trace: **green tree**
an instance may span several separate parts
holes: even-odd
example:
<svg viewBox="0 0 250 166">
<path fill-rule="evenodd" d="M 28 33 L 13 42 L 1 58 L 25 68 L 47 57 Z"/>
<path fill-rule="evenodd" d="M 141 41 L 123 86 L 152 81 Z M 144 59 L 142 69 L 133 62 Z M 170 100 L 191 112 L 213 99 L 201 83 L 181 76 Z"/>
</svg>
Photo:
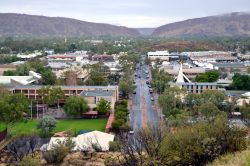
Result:
<svg viewBox="0 0 250 166">
<path fill-rule="evenodd" d="M 110 71 L 108 67 L 106 66 L 101 62 L 90 66 L 89 78 L 88 79 L 86 82 L 87 85 L 104 86 L 106 86 L 108 84 L 108 80 L 107 78 L 110 73 Z"/>
<path fill-rule="evenodd" d="M 56 81 L 56 75 L 50 70 L 52 69 L 45 69 L 45 70 L 41 72 L 42 79 L 41 82 L 43 85 L 55 85 Z"/>
<path fill-rule="evenodd" d="M 72 96 L 68 98 L 67 99 L 64 106 L 64 111 L 66 112 L 67 116 L 72 117 L 78 117 L 82 115 L 82 113 L 84 113 L 88 111 L 88 107 L 87 103 L 82 97 L 78 96 Z"/>
<path fill-rule="evenodd" d="M 128 98 L 129 94 L 133 92 L 135 88 L 135 86 L 134 86 L 132 81 L 130 80 L 123 80 L 123 79 L 119 81 L 119 90 L 122 94 L 123 97 Z"/>
<path fill-rule="evenodd" d="M 13 123 L 15 122 L 23 119 L 23 115 L 29 112 L 29 102 L 26 96 L 19 94 L 14 94 L 12 95 L 8 95 L 1 99 L 0 102 L 0 121 L 5 122 L 7 126 L 9 123 Z"/>
<path fill-rule="evenodd" d="M 41 132 L 42 136 L 46 137 L 50 135 L 53 130 L 55 129 L 56 125 L 56 121 L 53 117 L 49 116 L 46 116 L 42 118 L 39 122 L 37 126 L 38 129 L 42 131 Z"/>
<path fill-rule="evenodd" d="M 163 71 L 165 70 L 161 70 L 157 68 L 156 69 L 152 69 L 152 80 L 151 82 L 152 86 L 156 91 L 156 92 L 160 94 L 164 92 L 166 88 L 168 88 L 169 87 L 168 82 L 172 80 L 172 76 L 171 78 L 166 72 Z"/>
<path fill-rule="evenodd" d="M 29 65 L 29 64 L 26 63 L 18 66 L 17 66 L 16 70 L 16 74 L 19 76 L 28 76 L 29 74 L 29 72 L 31 69 Z"/>
<path fill-rule="evenodd" d="M 50 96 L 51 99 L 50 100 L 52 104 L 58 103 L 57 104 L 58 109 L 59 107 L 59 101 L 60 99 L 64 99 L 65 98 L 65 94 L 61 87 L 54 87 L 51 89 Z"/>
<path fill-rule="evenodd" d="M 10 70 L 5 71 L 3 72 L 3 76 L 15 76 L 16 75 L 16 71 Z"/>
<path fill-rule="evenodd" d="M 242 75 L 237 73 L 233 76 L 232 80 L 233 78 L 233 82 L 230 86 L 231 89 L 240 90 L 250 90 L 250 76 L 246 75 Z"/>
<path fill-rule="evenodd" d="M 250 104 L 246 104 L 245 106 L 240 107 L 240 111 L 243 119 L 247 124 L 249 127 L 250 123 Z"/>
<path fill-rule="evenodd" d="M 102 98 L 101 98 L 99 102 L 98 103 L 96 108 L 99 114 L 106 114 L 110 111 L 111 107 L 110 102 L 109 102 L 106 100 Z"/>
<path fill-rule="evenodd" d="M 185 94 L 186 92 L 178 87 L 171 87 L 166 90 L 165 91 L 163 94 L 159 96 L 158 101 L 159 105 L 161 108 L 165 116 L 166 115 L 168 117 L 172 115 L 173 116 L 175 116 L 181 112 L 181 111 L 179 110 L 183 108 L 182 97 L 186 95 Z"/>
<path fill-rule="evenodd" d="M 225 94 L 223 92 L 216 90 L 207 90 L 200 94 L 195 94 L 189 93 L 185 98 L 185 102 L 188 107 L 188 108 L 192 110 L 194 106 L 199 106 L 205 103 L 210 102 L 217 106 L 220 110 L 223 106 L 223 103 L 225 99 Z"/>
<path fill-rule="evenodd" d="M 218 109 L 217 106 L 210 102 L 206 102 L 206 103 L 201 104 L 203 105 L 198 106 L 198 112 L 207 119 L 209 120 L 213 120 L 216 116 L 223 113 L 223 112 Z"/>
<path fill-rule="evenodd" d="M 218 80 L 219 78 L 219 72 L 215 70 L 211 70 L 213 71 L 208 71 L 204 73 L 197 75 L 195 79 L 196 82 L 214 82 Z"/>
<path fill-rule="evenodd" d="M 51 100 L 51 87 L 49 86 L 45 86 L 41 87 L 38 91 L 38 94 L 41 98 L 44 104 L 45 103 L 50 105 L 52 103 Z"/>
</svg>

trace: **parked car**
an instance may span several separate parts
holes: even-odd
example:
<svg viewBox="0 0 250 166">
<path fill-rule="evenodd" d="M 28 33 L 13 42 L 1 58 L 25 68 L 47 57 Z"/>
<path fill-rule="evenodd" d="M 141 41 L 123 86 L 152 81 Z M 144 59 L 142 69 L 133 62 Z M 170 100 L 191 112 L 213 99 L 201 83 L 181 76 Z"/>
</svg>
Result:
<svg viewBox="0 0 250 166">
<path fill-rule="evenodd" d="M 150 84 L 149 81 L 146 81 L 146 84 L 149 85 Z"/>
<path fill-rule="evenodd" d="M 133 94 L 136 94 L 136 91 L 134 89 Z"/>
<path fill-rule="evenodd" d="M 154 101 L 154 97 L 151 97 L 151 101 Z"/>
<path fill-rule="evenodd" d="M 153 93 L 153 90 L 151 89 L 148 90 L 150 91 L 148 92 Z"/>
</svg>

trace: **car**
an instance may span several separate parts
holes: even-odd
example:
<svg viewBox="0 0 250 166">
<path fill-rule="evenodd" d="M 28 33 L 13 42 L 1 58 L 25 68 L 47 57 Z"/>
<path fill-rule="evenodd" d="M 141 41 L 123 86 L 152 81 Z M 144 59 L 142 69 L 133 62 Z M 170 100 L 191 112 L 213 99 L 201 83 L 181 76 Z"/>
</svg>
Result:
<svg viewBox="0 0 250 166">
<path fill-rule="evenodd" d="M 139 76 L 138 74 L 138 78 L 141 78 L 140 74 Z"/>
<path fill-rule="evenodd" d="M 133 94 L 136 94 L 136 91 L 133 91 Z"/>
<path fill-rule="evenodd" d="M 149 75 L 147 75 L 146 78 L 149 79 Z"/>
<path fill-rule="evenodd" d="M 149 85 L 149 81 L 145 81 L 147 82 L 145 83 Z"/>
<path fill-rule="evenodd" d="M 151 97 L 151 101 L 154 101 L 154 97 Z"/>
<path fill-rule="evenodd" d="M 147 74 L 149 74 L 149 72 L 147 71 L 144 72 Z"/>
<path fill-rule="evenodd" d="M 130 133 L 128 134 L 133 135 L 134 133 L 134 131 L 132 130 L 128 132 Z"/>
<path fill-rule="evenodd" d="M 152 87 L 149 83 L 148 87 L 151 88 Z"/>
<path fill-rule="evenodd" d="M 153 90 L 151 89 L 148 90 L 150 91 L 148 92 L 153 93 Z"/>
</svg>

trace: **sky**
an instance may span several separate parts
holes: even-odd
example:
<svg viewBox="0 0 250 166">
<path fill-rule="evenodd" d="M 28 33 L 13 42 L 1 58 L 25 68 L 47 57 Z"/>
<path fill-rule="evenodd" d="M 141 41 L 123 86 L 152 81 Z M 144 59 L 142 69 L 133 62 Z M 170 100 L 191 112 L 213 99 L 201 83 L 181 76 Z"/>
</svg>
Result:
<svg viewBox="0 0 250 166">
<path fill-rule="evenodd" d="M 73 18 L 85 21 L 114 24 L 114 25 L 125 26 L 133 28 L 142 28 L 157 27 L 165 24 L 183 20 L 193 18 L 224 14 L 234 12 L 250 12 L 250 0 L 0 0 L 0 13 L 17 13 L 39 15 L 57 17 L 66 17 Z"/>
</svg>

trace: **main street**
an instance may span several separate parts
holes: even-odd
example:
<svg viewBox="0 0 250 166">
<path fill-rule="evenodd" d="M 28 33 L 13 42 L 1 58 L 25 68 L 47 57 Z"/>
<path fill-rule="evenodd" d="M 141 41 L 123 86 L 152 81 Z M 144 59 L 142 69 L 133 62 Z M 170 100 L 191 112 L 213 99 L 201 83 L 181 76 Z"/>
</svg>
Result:
<svg viewBox="0 0 250 166">
<path fill-rule="evenodd" d="M 133 128 L 133 130 L 138 130 L 136 129 L 144 128 L 150 125 L 157 125 L 159 121 L 158 115 L 156 110 L 154 108 L 157 101 L 152 101 L 152 97 L 154 100 L 154 96 L 149 91 L 150 88 L 146 82 L 150 81 L 151 75 L 149 68 L 147 65 L 137 65 L 136 75 L 135 80 L 136 89 L 135 90 L 136 93 L 131 96 L 130 101 L 130 124 Z M 149 78 L 147 77 L 149 74 Z"/>
</svg>

